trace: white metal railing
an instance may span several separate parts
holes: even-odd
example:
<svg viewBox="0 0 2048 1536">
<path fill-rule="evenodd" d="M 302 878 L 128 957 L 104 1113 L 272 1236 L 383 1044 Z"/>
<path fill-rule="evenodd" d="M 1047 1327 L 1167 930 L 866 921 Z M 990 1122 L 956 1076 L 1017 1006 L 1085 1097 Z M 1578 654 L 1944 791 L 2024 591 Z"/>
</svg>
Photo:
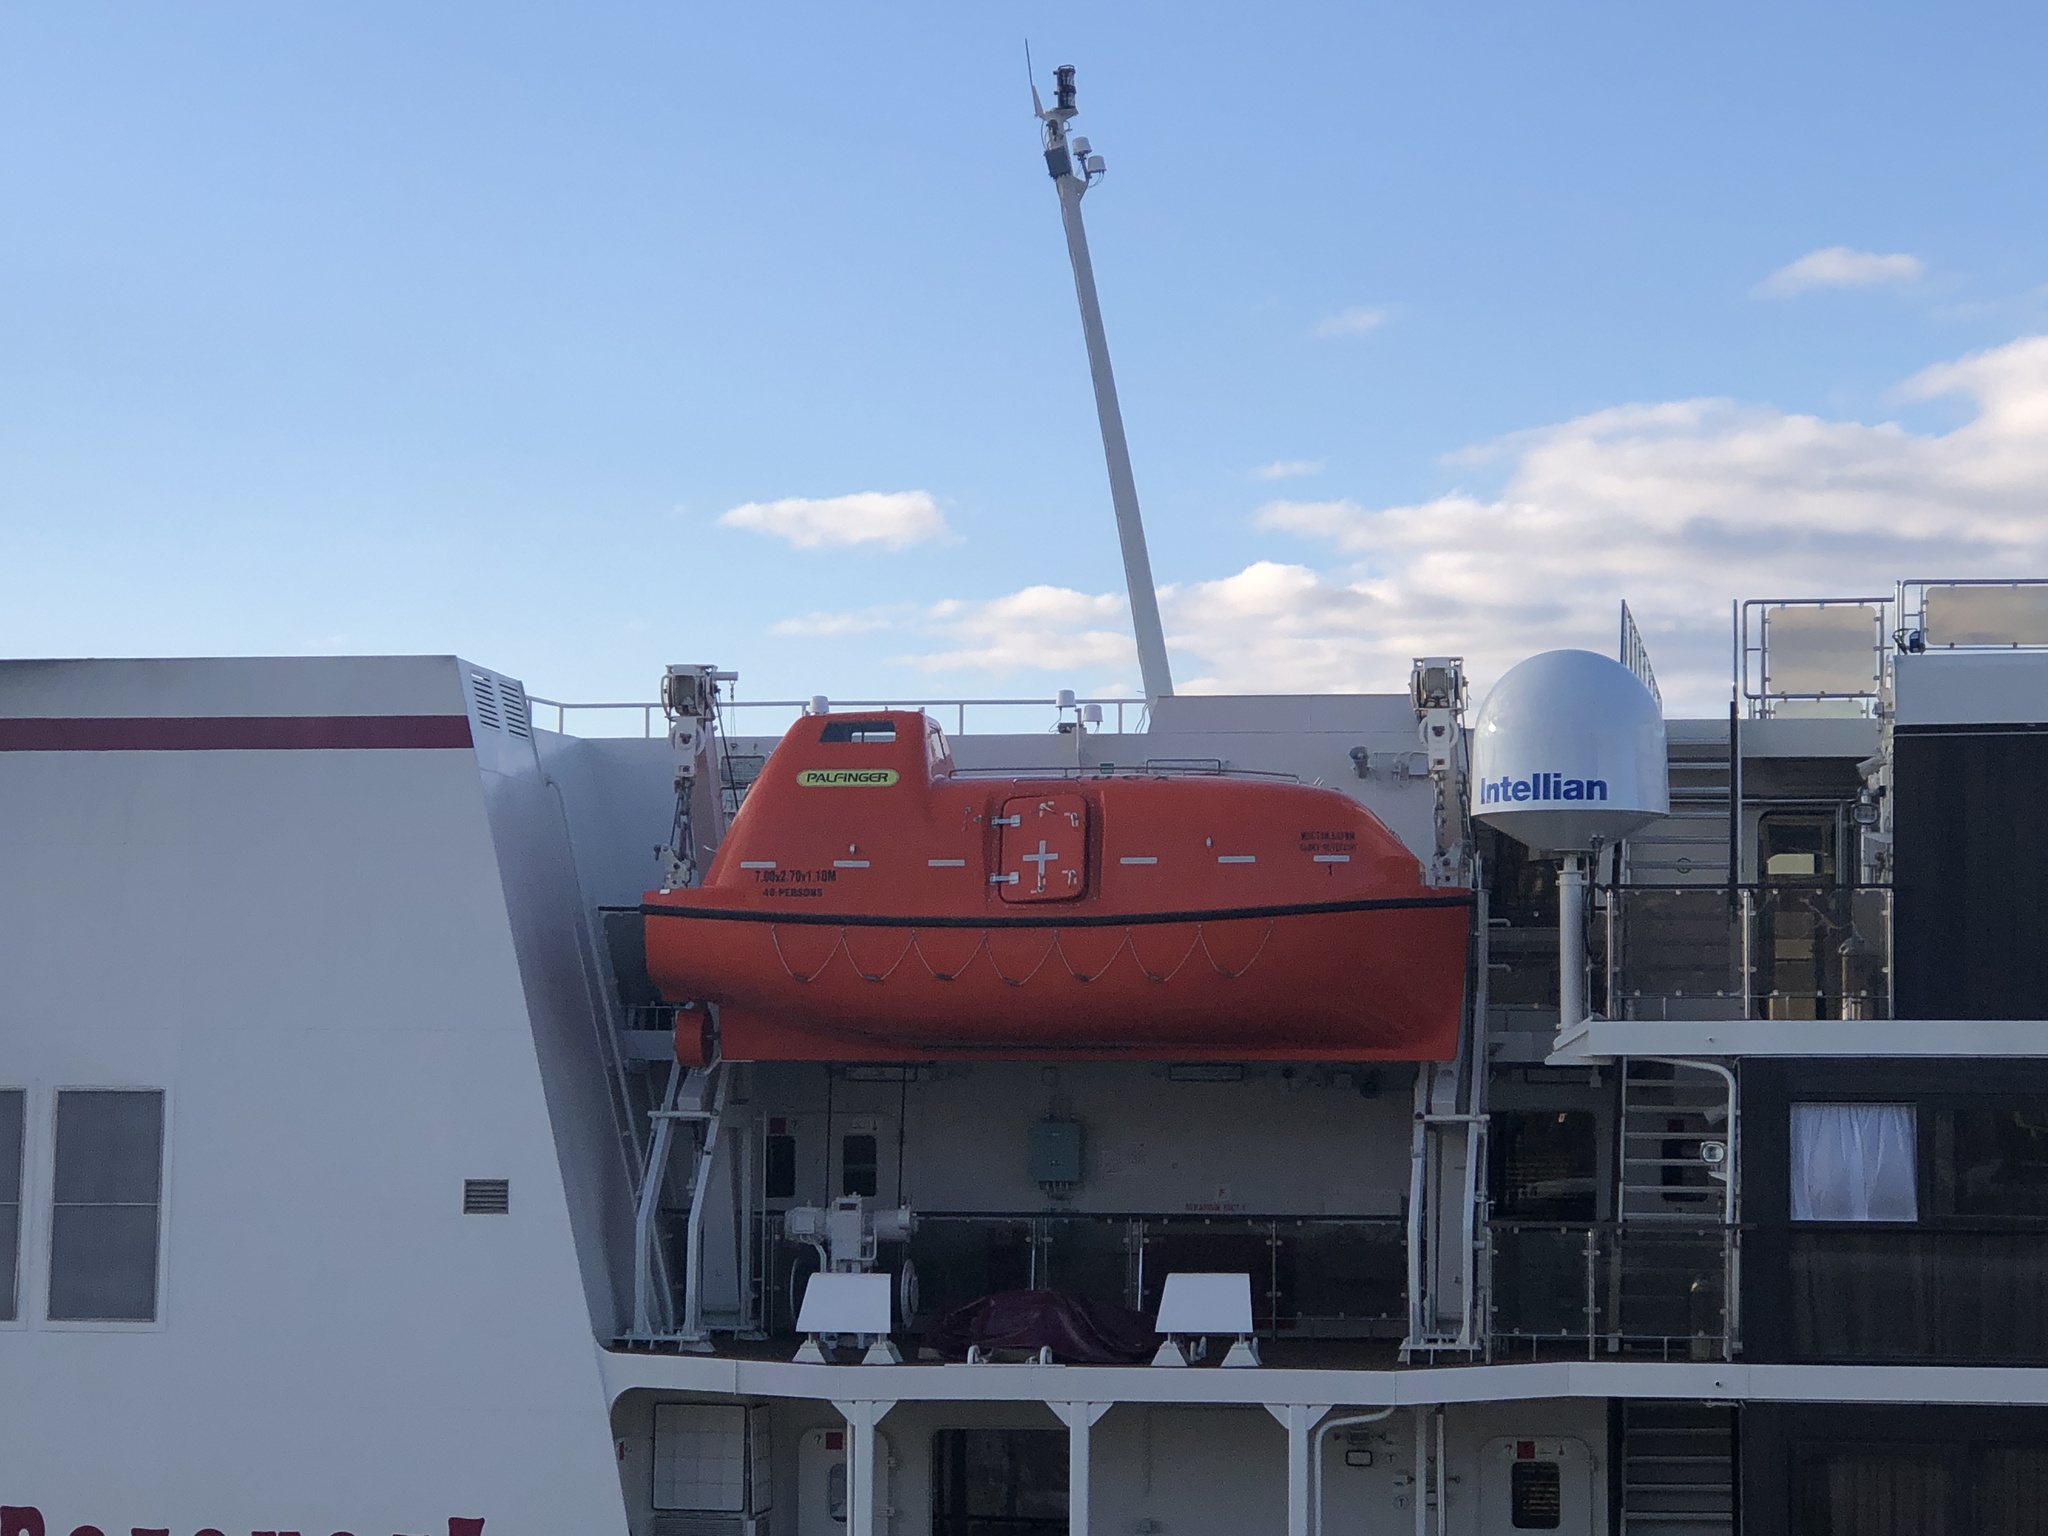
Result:
<svg viewBox="0 0 2048 1536">
<path fill-rule="evenodd" d="M 1620 606 L 1620 622 L 1618 658 L 1645 686 L 1661 708 L 1662 697 L 1646 647 L 1628 604 L 1624 599 Z"/>
<path fill-rule="evenodd" d="M 954 698 L 917 700 L 858 699 L 829 701 L 833 710 L 912 709 L 932 715 L 958 735 L 966 735 L 970 709 L 979 712 L 985 723 L 992 712 L 1003 711 L 1012 716 L 1012 735 L 1051 732 L 1059 722 L 1065 701 L 1045 698 Z M 571 721 L 615 724 L 624 728 L 577 730 L 573 735 L 656 737 L 655 725 L 664 718 L 659 702 L 570 702 L 530 696 L 536 726 L 548 728 L 541 711 L 555 711 L 553 731 L 569 735 Z M 720 732 L 726 737 L 778 735 L 813 707 L 810 700 L 719 700 Z M 1145 729 L 1147 702 L 1140 697 L 1076 698 L 1073 706 L 1099 705 L 1104 712 L 1104 724 L 1090 727 L 1091 732 L 1123 734 Z M 1018 719 L 1026 711 L 1043 712 L 1038 720 Z"/>
<path fill-rule="evenodd" d="M 1917 653 L 1932 649 L 2018 650 L 2048 648 L 2048 579 L 2010 579 L 1909 580 L 1898 583 L 1896 644 L 1902 652 Z"/>
<path fill-rule="evenodd" d="M 1752 717 L 1773 715 L 1783 705 L 1834 706 L 1868 714 L 1880 696 L 1890 640 L 1891 597 L 1842 597 L 1819 599 L 1750 599 L 1737 604 L 1734 619 L 1734 656 L 1738 688 Z"/>
</svg>

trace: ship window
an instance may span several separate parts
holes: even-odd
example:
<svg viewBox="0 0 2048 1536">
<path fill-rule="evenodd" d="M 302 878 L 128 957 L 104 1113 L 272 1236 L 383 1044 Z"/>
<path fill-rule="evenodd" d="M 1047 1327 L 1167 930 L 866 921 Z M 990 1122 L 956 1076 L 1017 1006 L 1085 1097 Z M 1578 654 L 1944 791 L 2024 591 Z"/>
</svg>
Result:
<svg viewBox="0 0 2048 1536">
<path fill-rule="evenodd" d="M 1801 1530 L 1874 1536 L 1947 1536 L 1957 1529 L 1951 1517 L 1954 1504 L 1954 1467 L 1940 1448 L 1888 1446 L 1866 1450 L 1826 1450 L 1809 1453 L 1800 1460 L 1798 1501 Z"/>
<path fill-rule="evenodd" d="M 868 744 L 891 743 L 896 739 L 896 724 L 891 720 L 833 719 L 825 724 L 819 737 L 820 744 Z"/>
<path fill-rule="evenodd" d="M 1807 813 L 1769 813 L 1761 818 L 1759 855 L 1766 882 L 1787 881 L 1832 883 L 1836 877 L 1835 818 Z"/>
<path fill-rule="evenodd" d="M 943 1429 L 934 1434 L 932 1452 L 932 1536 L 979 1536 L 1000 1531 L 1006 1536 L 1067 1536 L 1068 1435 L 1059 1429 L 976 1429 Z"/>
<path fill-rule="evenodd" d="M 57 1095 L 48 1317 L 54 1321 L 153 1321 L 156 1317 L 164 1113 L 163 1092 L 147 1090 L 66 1090 Z"/>
<path fill-rule="evenodd" d="M 654 1406 L 654 1475 L 652 1503 L 653 1509 L 738 1514 L 747 1510 L 748 1410 L 741 1405 L 661 1403 Z"/>
<path fill-rule="evenodd" d="M 2048 1218 L 2048 1103 L 2009 1103 L 1945 1108 L 1935 1111 L 1932 1171 L 1935 1213 L 1942 1216 Z"/>
<path fill-rule="evenodd" d="M 18 1267 L 23 1166 L 24 1094 L 21 1090 L 0 1091 L 0 1321 L 14 1321 L 18 1315 Z"/>
<path fill-rule="evenodd" d="M 1510 1468 L 1510 1520 L 1513 1529 L 1558 1529 L 1561 1524 L 1561 1465 L 1555 1460 L 1516 1460 Z"/>
<path fill-rule="evenodd" d="M 767 1199 L 792 1199 L 796 1193 L 796 1140 L 792 1134 L 769 1134 L 765 1139 L 764 1192 Z"/>
<path fill-rule="evenodd" d="M 1791 1158 L 1790 1218 L 1796 1222 L 1914 1222 L 1918 1220 L 1916 1110 L 1911 1104 L 1794 1103 L 1790 1106 Z"/>
<path fill-rule="evenodd" d="M 878 1139 L 874 1134 L 849 1134 L 842 1139 L 842 1195 L 877 1196 L 879 1184 Z"/>
</svg>

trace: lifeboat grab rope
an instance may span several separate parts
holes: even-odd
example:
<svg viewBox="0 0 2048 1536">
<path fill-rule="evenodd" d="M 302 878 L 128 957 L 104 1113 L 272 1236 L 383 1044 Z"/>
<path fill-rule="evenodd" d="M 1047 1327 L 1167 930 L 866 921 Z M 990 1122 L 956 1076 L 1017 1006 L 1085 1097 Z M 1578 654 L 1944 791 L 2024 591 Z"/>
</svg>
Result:
<svg viewBox="0 0 2048 1536">
<path fill-rule="evenodd" d="M 847 926 L 839 926 L 833 947 L 816 968 L 806 975 L 790 962 L 781 945 L 779 925 L 769 924 L 771 941 L 777 957 L 790 979 L 808 986 L 823 976 L 837 956 L 844 952 L 849 967 L 861 981 L 880 984 L 889 980 L 913 952 L 934 980 L 952 981 L 964 974 L 977 958 L 986 953 L 998 979 L 1012 987 L 1026 986 L 1057 952 L 1072 979 L 1085 984 L 1100 980 L 1127 950 L 1139 971 L 1149 982 L 1166 983 L 1178 975 L 1199 948 L 1217 977 L 1233 981 L 1245 975 L 1257 964 L 1274 934 L 1274 920 L 1268 919 L 1256 950 L 1243 965 L 1233 970 L 1219 962 L 1207 939 L 1205 924 L 1196 923 L 1193 937 L 1180 959 L 1164 974 L 1153 972 L 1137 955 L 1132 928 L 1126 926 L 1119 944 L 1099 970 L 1087 975 L 1065 952 L 1059 929 L 1054 929 L 1049 947 L 1021 978 L 1005 975 L 989 947 L 989 929 L 981 929 L 974 950 L 951 971 L 941 972 L 922 951 L 919 930 L 912 929 L 907 943 L 886 969 L 872 975 L 860 967 L 847 942 Z"/>
</svg>

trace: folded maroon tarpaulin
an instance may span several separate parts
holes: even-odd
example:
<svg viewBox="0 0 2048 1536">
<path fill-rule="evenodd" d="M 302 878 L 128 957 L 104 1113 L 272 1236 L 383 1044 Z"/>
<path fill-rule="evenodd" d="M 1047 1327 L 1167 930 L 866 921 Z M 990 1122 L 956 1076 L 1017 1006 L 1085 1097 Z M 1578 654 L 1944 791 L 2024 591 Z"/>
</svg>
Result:
<svg viewBox="0 0 2048 1536">
<path fill-rule="evenodd" d="M 1137 1363 L 1150 1359 L 1159 1342 L 1150 1317 L 1122 1306 L 1068 1293 L 1046 1290 L 1024 1290 L 991 1294 L 935 1317 L 925 1331 L 925 1344 L 949 1358 L 964 1358 L 970 1345 L 990 1349 L 1038 1350 L 1049 1346 L 1056 1360 L 1079 1364 Z"/>
</svg>

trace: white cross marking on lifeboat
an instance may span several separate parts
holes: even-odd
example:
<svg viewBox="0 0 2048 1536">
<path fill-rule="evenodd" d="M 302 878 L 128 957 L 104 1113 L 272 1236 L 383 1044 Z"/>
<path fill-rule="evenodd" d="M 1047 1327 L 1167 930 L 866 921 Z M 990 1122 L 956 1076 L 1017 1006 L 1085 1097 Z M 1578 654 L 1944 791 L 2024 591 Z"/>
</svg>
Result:
<svg viewBox="0 0 2048 1536">
<path fill-rule="evenodd" d="M 1037 853 L 1028 853 L 1022 856 L 1023 861 L 1038 864 L 1037 882 L 1040 889 L 1046 884 L 1047 865 L 1059 861 L 1059 854 L 1048 851 L 1048 842 L 1044 839 L 1040 839 Z"/>
</svg>

